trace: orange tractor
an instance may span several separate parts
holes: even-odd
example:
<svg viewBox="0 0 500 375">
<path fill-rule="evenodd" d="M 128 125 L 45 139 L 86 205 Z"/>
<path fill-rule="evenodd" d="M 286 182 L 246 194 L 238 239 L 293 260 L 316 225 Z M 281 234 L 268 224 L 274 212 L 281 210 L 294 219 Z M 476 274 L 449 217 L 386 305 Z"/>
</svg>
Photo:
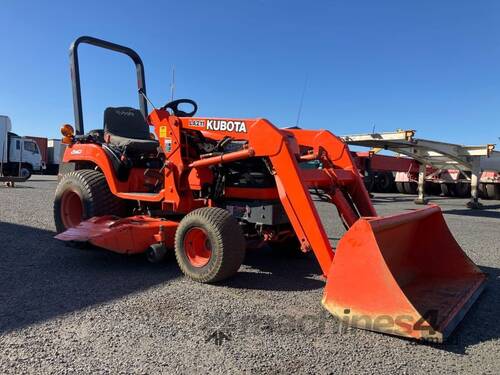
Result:
<svg viewBox="0 0 500 375">
<path fill-rule="evenodd" d="M 148 113 L 143 63 L 138 54 L 129 48 L 90 37 L 79 37 L 70 48 L 76 131 L 68 124 L 62 128 L 66 148 L 54 204 L 54 217 L 59 239 L 73 243 L 84 242 L 119 253 L 128 254 L 145 253 L 150 261 L 159 261 L 170 251 L 174 251 L 178 265 L 185 275 L 198 282 L 212 283 L 234 276 L 243 262 L 246 249 L 264 243 L 313 252 L 326 279 L 323 305 L 333 314 L 352 326 L 413 338 L 442 341 L 450 334 L 484 288 L 486 277 L 465 254 L 451 234 L 438 207 L 434 206 L 389 217 L 378 217 L 346 145 L 331 132 L 295 129 L 279 129 L 265 119 L 242 119 L 193 117 L 198 106 L 192 100 L 178 99 Z M 78 59 L 78 47 L 82 42 L 128 55 L 136 65 L 140 110 L 124 107 L 105 109 L 103 128 L 84 133 Z M 347 230 L 335 250 L 331 246 L 311 196 L 311 191 L 320 192 L 322 199 L 334 204 Z M 317 168 L 302 168 L 302 164 L 315 161 Z"/>
</svg>

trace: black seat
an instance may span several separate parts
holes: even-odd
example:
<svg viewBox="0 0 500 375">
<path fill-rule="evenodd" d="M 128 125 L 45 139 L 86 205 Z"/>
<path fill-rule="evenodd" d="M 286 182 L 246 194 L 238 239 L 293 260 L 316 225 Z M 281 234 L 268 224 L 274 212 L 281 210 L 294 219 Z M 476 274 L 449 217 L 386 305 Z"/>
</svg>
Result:
<svg viewBox="0 0 500 375">
<path fill-rule="evenodd" d="M 149 126 L 145 120 L 142 114 L 139 110 L 129 107 L 107 107 L 104 113 L 104 137 L 110 144 L 128 151 L 134 151 L 142 153 L 155 153 L 160 144 L 157 140 L 151 139 Z"/>
</svg>

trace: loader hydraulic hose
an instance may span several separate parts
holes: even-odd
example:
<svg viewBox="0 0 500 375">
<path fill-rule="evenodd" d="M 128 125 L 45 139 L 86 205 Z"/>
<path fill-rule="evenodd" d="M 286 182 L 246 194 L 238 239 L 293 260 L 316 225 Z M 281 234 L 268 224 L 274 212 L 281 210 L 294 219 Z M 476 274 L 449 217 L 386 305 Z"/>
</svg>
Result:
<svg viewBox="0 0 500 375">
<path fill-rule="evenodd" d="M 188 165 L 190 168 L 205 167 L 213 165 L 221 164 L 240 160 L 247 159 L 254 156 L 256 152 L 251 147 L 247 149 L 238 151 L 219 155 L 195 161 Z"/>
<path fill-rule="evenodd" d="M 346 225 L 350 227 L 360 218 L 349 203 L 344 194 L 339 188 L 335 187 L 332 193 L 329 194 L 332 202 L 338 209 L 340 214 L 345 221 Z"/>
</svg>

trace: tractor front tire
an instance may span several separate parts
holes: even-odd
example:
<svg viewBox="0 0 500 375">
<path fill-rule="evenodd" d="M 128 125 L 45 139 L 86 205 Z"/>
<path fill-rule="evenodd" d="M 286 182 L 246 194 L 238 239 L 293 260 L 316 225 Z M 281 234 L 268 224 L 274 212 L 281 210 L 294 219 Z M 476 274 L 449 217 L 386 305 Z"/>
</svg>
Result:
<svg viewBox="0 0 500 375">
<path fill-rule="evenodd" d="M 57 232 L 59 233 L 77 225 L 82 221 L 97 216 L 111 215 L 118 216 L 122 216 L 124 212 L 124 202 L 111 193 L 105 177 L 102 172 L 94 170 L 78 170 L 63 175 L 56 189 L 54 204 L 54 219 Z"/>
<path fill-rule="evenodd" d="M 246 243 L 242 230 L 237 221 L 227 210 L 213 207 L 204 207 L 192 211 L 182 219 L 176 231 L 175 240 L 175 254 L 177 262 L 182 272 L 188 277 L 195 281 L 205 283 L 214 283 L 233 276 L 239 269 L 245 257 Z"/>
</svg>

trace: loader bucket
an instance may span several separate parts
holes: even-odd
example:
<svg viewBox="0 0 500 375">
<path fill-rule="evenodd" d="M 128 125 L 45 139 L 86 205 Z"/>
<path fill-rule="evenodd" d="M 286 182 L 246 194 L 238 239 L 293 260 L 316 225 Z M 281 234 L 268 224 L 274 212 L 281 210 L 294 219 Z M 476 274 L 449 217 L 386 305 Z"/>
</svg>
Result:
<svg viewBox="0 0 500 375">
<path fill-rule="evenodd" d="M 433 206 L 424 209 L 382 218 L 360 218 L 340 240 L 330 269 L 323 299 L 323 306 L 344 323 L 361 328 L 412 338 L 440 342 L 448 337 L 484 288 L 486 276 L 466 255 L 453 237 L 446 224 L 439 206 Z"/>
</svg>

